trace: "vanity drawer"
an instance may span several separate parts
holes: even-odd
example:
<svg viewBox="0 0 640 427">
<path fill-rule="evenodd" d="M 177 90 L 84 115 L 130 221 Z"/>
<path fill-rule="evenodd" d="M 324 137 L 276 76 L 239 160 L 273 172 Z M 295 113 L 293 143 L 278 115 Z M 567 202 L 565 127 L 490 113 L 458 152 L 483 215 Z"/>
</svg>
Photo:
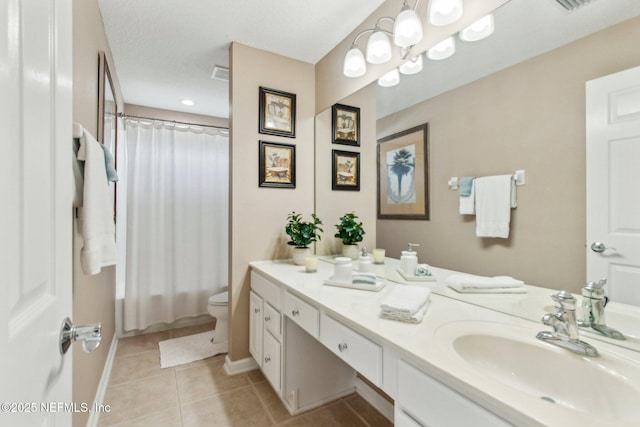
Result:
<svg viewBox="0 0 640 427">
<path fill-rule="evenodd" d="M 409 418 L 423 426 L 440 425 L 472 425 L 476 427 L 506 427 L 512 425 L 460 394 L 405 362 L 400 360 L 398 371 L 398 397 L 395 402 L 395 414 L 404 422 Z M 410 423 L 398 423 L 398 425 L 413 425 Z"/>
<path fill-rule="evenodd" d="M 319 310 L 313 306 L 286 291 L 284 299 L 284 314 L 290 318 L 312 336 L 318 339 L 319 333 Z"/>
<path fill-rule="evenodd" d="M 321 317 L 321 342 L 327 347 L 375 385 L 380 387 L 382 380 L 382 349 L 379 345 L 332 318 L 324 314 Z"/>
<path fill-rule="evenodd" d="M 251 271 L 251 289 L 262 297 L 266 301 L 270 304 L 277 310 L 281 310 L 282 305 L 281 302 L 281 294 L 280 287 L 270 281 L 257 273 Z"/>
<path fill-rule="evenodd" d="M 281 314 L 274 308 L 268 303 L 264 303 L 264 326 L 276 339 L 281 340 Z"/>
</svg>

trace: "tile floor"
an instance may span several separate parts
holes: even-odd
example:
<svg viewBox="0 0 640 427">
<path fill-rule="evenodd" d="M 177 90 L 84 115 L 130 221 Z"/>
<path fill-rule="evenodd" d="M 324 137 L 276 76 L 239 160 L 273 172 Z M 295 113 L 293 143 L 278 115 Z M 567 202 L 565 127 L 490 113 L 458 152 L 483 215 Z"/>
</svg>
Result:
<svg viewBox="0 0 640 427">
<path fill-rule="evenodd" d="M 290 415 L 260 371 L 257 370 L 228 377 L 223 370 L 224 354 L 197 362 L 165 369 L 160 368 L 158 341 L 203 332 L 211 329 L 211 324 L 197 326 L 121 339 L 119 343 L 103 404 L 111 405 L 110 412 L 101 414 L 98 426 L 174 427 L 221 426 L 256 427 L 336 426 L 363 427 L 393 426 L 390 422 L 356 393 L 295 417 Z"/>
</svg>

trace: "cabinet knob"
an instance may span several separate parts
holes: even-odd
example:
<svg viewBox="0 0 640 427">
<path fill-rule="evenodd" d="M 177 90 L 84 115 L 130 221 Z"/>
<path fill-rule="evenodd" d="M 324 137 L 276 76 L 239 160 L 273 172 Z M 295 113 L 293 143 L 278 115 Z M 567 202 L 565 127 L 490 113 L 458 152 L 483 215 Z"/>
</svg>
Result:
<svg viewBox="0 0 640 427">
<path fill-rule="evenodd" d="M 269 322 L 271 320 L 270 316 L 265 316 L 265 319 L 264 317 L 265 322 Z"/>
<path fill-rule="evenodd" d="M 267 363 L 269 363 L 271 361 L 270 356 L 269 358 L 268 356 L 264 358 L 264 362 Z"/>
<path fill-rule="evenodd" d="M 348 348 L 348 347 L 347 343 L 342 343 L 344 344 L 338 344 L 338 348 L 340 352 L 343 352 L 347 350 Z"/>
<path fill-rule="evenodd" d="M 259 308 L 255 308 L 254 311 L 254 313 L 258 314 L 259 312 L 260 314 L 260 309 Z"/>
<path fill-rule="evenodd" d="M 292 310 L 291 314 L 293 315 L 291 316 L 297 316 L 299 314 L 299 310 L 295 309 L 296 310 Z"/>
</svg>

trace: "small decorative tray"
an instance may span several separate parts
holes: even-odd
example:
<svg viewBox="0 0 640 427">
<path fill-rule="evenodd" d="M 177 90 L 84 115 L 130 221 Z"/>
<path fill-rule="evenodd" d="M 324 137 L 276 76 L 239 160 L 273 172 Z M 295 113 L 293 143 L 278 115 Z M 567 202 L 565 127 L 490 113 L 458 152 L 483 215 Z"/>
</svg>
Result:
<svg viewBox="0 0 640 427">
<path fill-rule="evenodd" d="M 357 284 L 346 282 L 334 281 L 333 276 L 328 279 L 324 281 L 324 285 L 340 287 L 362 290 L 377 292 L 384 288 L 386 285 L 386 281 L 383 279 L 376 279 L 376 285 L 361 284 Z"/>
<path fill-rule="evenodd" d="M 437 281 L 437 279 L 434 275 L 426 276 L 406 275 L 401 269 L 397 269 L 398 274 L 399 274 L 407 281 L 431 282 Z"/>
</svg>

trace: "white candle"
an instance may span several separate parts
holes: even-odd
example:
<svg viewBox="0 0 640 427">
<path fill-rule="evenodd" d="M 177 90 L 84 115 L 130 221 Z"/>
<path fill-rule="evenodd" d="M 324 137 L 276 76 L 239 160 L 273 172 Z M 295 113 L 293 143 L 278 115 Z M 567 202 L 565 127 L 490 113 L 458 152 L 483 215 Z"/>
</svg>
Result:
<svg viewBox="0 0 640 427">
<path fill-rule="evenodd" d="M 385 249 L 374 249 L 373 252 L 374 263 L 378 264 L 382 264 L 384 263 L 385 255 Z"/>
<path fill-rule="evenodd" d="M 316 272 L 317 270 L 318 258 L 314 256 L 309 257 L 305 258 L 305 268 L 306 272 Z"/>
</svg>

